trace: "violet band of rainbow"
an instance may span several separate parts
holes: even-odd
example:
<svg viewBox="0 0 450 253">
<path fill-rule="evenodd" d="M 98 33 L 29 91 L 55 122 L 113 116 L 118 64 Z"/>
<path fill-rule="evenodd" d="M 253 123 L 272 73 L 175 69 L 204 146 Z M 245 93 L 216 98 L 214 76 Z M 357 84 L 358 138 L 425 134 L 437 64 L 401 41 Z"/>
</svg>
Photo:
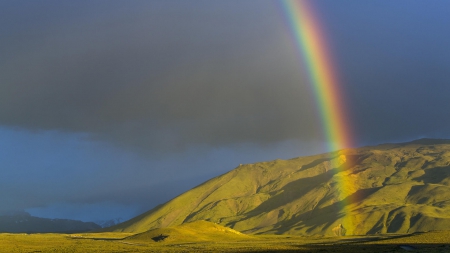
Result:
<svg viewBox="0 0 450 253">
<path fill-rule="evenodd" d="M 353 147 L 351 124 L 347 116 L 347 111 L 344 98 L 341 93 L 342 89 L 336 74 L 333 58 L 329 51 L 323 27 L 319 21 L 318 16 L 310 5 L 312 1 L 302 0 L 281 0 L 281 5 L 285 16 L 287 20 L 293 43 L 295 47 L 308 76 L 309 83 L 314 93 L 315 100 L 320 113 L 320 117 L 324 136 L 328 145 L 328 151 L 332 152 L 340 149 Z M 357 194 L 356 177 L 346 170 L 348 162 L 345 156 L 336 158 L 334 164 L 330 165 L 338 170 L 333 177 L 339 185 L 337 189 L 339 191 L 337 199 L 335 200 L 338 207 L 338 218 L 347 230 L 349 234 L 353 234 L 358 223 L 358 219 L 352 211 L 357 201 Z"/>
</svg>

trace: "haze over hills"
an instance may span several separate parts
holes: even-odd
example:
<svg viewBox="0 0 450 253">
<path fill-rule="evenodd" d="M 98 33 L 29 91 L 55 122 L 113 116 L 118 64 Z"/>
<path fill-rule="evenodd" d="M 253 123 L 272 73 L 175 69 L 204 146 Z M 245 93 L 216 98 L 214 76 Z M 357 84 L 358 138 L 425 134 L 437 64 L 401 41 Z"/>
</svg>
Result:
<svg viewBox="0 0 450 253">
<path fill-rule="evenodd" d="M 445 230 L 450 228 L 450 140 L 421 139 L 413 142 L 397 144 L 389 144 L 345 150 L 311 156 L 242 165 L 227 173 L 212 179 L 149 211 L 124 223 L 111 227 L 109 231 L 142 232 L 152 229 L 167 227 L 200 220 L 208 220 L 244 233 L 267 234 L 332 235 L 332 228 L 342 223 L 349 234 L 360 235 L 382 233 L 408 233 L 433 230 Z M 350 217 L 354 223 L 348 222 Z"/>
<path fill-rule="evenodd" d="M 116 219 L 104 220 L 98 220 L 93 222 L 98 225 L 102 228 L 105 228 L 113 226 L 118 224 L 124 221 L 122 218 L 114 218 Z"/>
</svg>

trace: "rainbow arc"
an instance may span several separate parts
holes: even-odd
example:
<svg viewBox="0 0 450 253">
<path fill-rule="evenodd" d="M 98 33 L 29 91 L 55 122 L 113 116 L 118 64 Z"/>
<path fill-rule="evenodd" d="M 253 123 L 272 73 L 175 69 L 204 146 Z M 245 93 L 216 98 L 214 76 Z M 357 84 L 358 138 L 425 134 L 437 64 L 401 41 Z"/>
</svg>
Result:
<svg viewBox="0 0 450 253">
<path fill-rule="evenodd" d="M 351 125 L 347 115 L 347 111 L 341 88 L 335 69 L 333 58 L 330 53 L 323 27 L 319 21 L 319 17 L 310 4 L 313 1 L 301 0 L 282 0 L 282 9 L 287 19 L 295 47 L 308 76 L 309 83 L 312 88 L 320 115 L 323 132 L 328 144 L 328 151 L 334 151 L 353 146 Z M 341 222 L 347 230 L 348 234 L 353 234 L 358 222 L 356 217 L 351 214 L 351 210 L 352 204 L 357 203 L 355 177 L 347 170 L 345 170 L 346 160 L 345 154 L 334 159 L 335 163 L 332 166 L 339 170 L 335 177 L 339 185 L 339 196 L 337 201 L 341 204 L 340 215 L 342 215 L 340 219 Z"/>
</svg>

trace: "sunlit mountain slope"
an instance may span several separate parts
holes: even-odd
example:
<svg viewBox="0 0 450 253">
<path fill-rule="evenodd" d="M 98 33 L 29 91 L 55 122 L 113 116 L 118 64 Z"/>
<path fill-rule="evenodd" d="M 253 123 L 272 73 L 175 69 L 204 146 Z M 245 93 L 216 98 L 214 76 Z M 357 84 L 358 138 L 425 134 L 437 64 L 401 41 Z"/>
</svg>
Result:
<svg viewBox="0 0 450 253">
<path fill-rule="evenodd" d="M 142 232 L 152 229 L 173 226 L 198 220 L 207 220 L 246 233 L 328 235 L 333 235 L 332 229 L 340 223 L 344 224 L 347 234 L 406 233 L 421 231 L 450 229 L 450 141 L 424 139 L 413 142 L 400 144 L 390 144 L 346 150 L 312 156 L 242 165 L 227 173 L 212 179 L 149 211 L 133 219 L 110 228 L 111 231 Z M 354 221 L 351 223 L 344 221 L 350 217 Z"/>
</svg>

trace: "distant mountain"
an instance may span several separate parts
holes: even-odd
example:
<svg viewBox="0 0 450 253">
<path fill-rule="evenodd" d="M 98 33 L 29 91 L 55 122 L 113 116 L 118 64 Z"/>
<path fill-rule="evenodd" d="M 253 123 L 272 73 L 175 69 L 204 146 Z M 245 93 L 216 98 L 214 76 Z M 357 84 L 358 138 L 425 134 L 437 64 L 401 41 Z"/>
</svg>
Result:
<svg viewBox="0 0 450 253">
<path fill-rule="evenodd" d="M 122 218 L 115 218 L 117 219 L 104 220 L 100 220 L 93 222 L 95 223 L 101 227 L 101 228 L 105 228 L 113 226 L 118 224 L 124 221 Z"/>
<path fill-rule="evenodd" d="M 183 223 L 199 220 L 211 221 L 245 233 L 269 234 L 331 235 L 341 230 L 339 224 L 342 224 L 346 234 L 407 233 L 432 230 L 450 230 L 450 140 L 422 139 L 408 143 L 390 144 L 345 150 L 312 156 L 242 165 L 227 173 L 212 179 L 157 207 L 135 218 L 107 229 L 111 231 L 142 232 L 152 229 L 179 225 Z"/>
<path fill-rule="evenodd" d="M 13 233 L 48 233 L 52 232 L 59 233 L 67 233 L 84 232 L 102 228 L 100 226 L 92 222 L 84 222 L 76 220 L 62 219 L 51 219 L 35 217 L 25 212 L 21 212 L 19 213 L 15 213 L 3 215 L 0 215 L 0 232 Z"/>
</svg>

